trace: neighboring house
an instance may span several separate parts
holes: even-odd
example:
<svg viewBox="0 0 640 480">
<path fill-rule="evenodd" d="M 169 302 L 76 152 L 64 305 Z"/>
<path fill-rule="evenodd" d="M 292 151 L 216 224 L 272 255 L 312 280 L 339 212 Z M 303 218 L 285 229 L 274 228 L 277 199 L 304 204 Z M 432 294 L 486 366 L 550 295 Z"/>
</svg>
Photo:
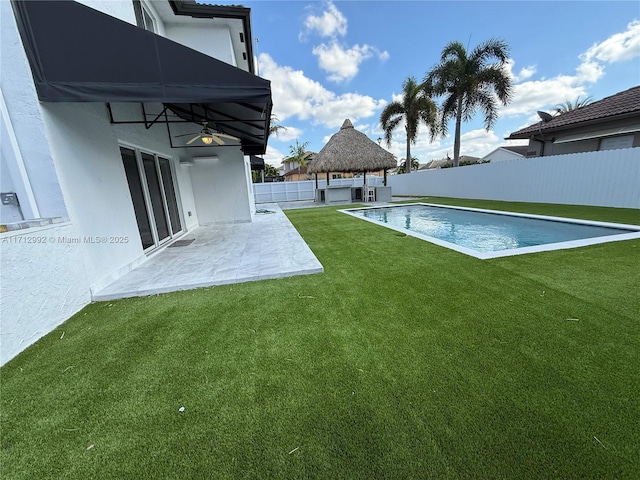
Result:
<svg viewBox="0 0 640 480">
<path fill-rule="evenodd" d="M 529 147 L 527 146 L 501 146 L 492 151 L 480 159 L 480 163 L 493 162 L 498 162 L 517 159 L 525 157 Z"/>
<path fill-rule="evenodd" d="M 534 157 L 613 149 L 640 147 L 640 85 L 579 108 L 554 117 L 540 111 L 542 121 L 512 133 L 506 140 L 521 139 L 529 140 L 526 157 Z"/>
<path fill-rule="evenodd" d="M 307 173 L 307 166 L 303 167 L 297 167 L 287 171 L 284 175 L 284 181 L 304 181 L 310 179 L 310 174 Z"/>
<path fill-rule="evenodd" d="M 452 166 L 453 164 L 452 160 L 448 156 L 444 158 L 432 160 L 421 166 L 419 170 L 425 170 L 438 169 L 449 166 Z"/>
<path fill-rule="evenodd" d="M 306 166 L 301 166 L 298 160 L 288 157 L 282 160 L 282 164 L 281 171 L 285 181 L 303 181 L 309 179 Z M 307 151 L 303 154 L 307 164 L 313 160 L 315 152 Z"/>
<path fill-rule="evenodd" d="M 146 260 L 150 255 L 192 229 L 204 224 L 250 222 L 255 211 L 251 182 L 251 156 L 265 153 L 272 106 L 270 83 L 254 74 L 250 9 L 242 7 L 206 5 L 184 0 L 87 0 L 75 1 L 0 1 L 1 40 L 0 117 L 2 140 L 2 208 L 0 212 L 0 245 L 2 252 L 1 365 L 90 302 L 92 295 Z"/>
<path fill-rule="evenodd" d="M 447 156 L 447 157 L 440 159 L 432 160 L 421 166 L 419 170 L 426 170 L 448 168 L 452 167 L 453 163 L 452 159 Z M 462 155 L 459 159 L 459 165 L 462 166 L 475 164 L 480 163 L 480 159 L 477 157 Z"/>
</svg>

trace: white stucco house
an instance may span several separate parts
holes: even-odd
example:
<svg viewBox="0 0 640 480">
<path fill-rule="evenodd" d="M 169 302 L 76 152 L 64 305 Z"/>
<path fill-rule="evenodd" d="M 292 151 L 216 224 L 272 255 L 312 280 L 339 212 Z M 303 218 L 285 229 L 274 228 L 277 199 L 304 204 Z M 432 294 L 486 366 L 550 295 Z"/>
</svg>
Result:
<svg viewBox="0 0 640 480">
<path fill-rule="evenodd" d="M 3 364 L 89 303 L 94 293 L 146 261 L 151 254 L 205 223 L 251 222 L 255 209 L 251 185 L 250 156 L 265 153 L 272 105 L 270 83 L 254 74 L 250 10 L 244 7 L 204 5 L 185 0 L 143 0 L 13 1 L 0 2 L 1 35 L 0 120 L 2 139 L 0 234 L 1 285 L 0 364 Z"/>
<path fill-rule="evenodd" d="M 493 162 L 498 162 L 523 158 L 525 158 L 528 146 L 501 146 L 491 151 L 491 152 L 480 158 L 480 163 Z"/>
</svg>

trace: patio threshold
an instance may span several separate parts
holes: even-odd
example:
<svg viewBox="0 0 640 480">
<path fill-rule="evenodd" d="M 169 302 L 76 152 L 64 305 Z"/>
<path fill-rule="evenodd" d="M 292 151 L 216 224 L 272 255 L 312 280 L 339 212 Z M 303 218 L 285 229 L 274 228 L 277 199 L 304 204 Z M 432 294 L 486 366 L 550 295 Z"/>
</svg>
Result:
<svg viewBox="0 0 640 480">
<path fill-rule="evenodd" d="M 101 301 L 171 292 L 220 285 L 319 273 L 323 273 L 323 267 L 308 246 L 277 204 L 260 204 L 258 210 L 274 213 L 257 213 L 252 222 L 236 224 L 215 224 L 202 226 L 182 236 L 181 240 L 194 240 L 188 245 L 172 248 L 168 247 L 108 286 L 92 295 L 92 300 Z"/>
</svg>

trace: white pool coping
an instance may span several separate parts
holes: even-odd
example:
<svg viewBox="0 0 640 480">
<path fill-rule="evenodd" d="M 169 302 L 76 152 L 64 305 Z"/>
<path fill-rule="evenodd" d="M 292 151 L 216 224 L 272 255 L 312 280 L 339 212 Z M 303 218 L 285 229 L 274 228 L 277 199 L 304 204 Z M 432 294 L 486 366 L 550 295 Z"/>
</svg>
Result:
<svg viewBox="0 0 640 480">
<path fill-rule="evenodd" d="M 634 225 L 594 221 L 561 217 L 549 216 L 483 209 L 429 203 L 417 202 L 403 204 L 353 208 L 338 210 L 338 211 L 349 215 L 429 242 L 479 259 L 489 259 L 563 249 L 567 249 L 625 240 L 640 239 L 640 226 Z M 352 212 L 370 209 L 391 208 L 403 207 L 412 205 L 419 205 L 502 215 L 585 225 L 631 230 L 630 233 L 551 243 L 547 244 L 488 252 L 482 252 L 403 228 L 391 226 L 386 223 L 356 215 Z"/>
</svg>

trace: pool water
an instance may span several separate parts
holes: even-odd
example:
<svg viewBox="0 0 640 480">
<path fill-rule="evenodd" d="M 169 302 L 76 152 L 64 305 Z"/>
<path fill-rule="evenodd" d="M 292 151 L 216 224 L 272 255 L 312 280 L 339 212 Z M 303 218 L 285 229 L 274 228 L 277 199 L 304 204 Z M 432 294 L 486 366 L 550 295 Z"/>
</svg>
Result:
<svg viewBox="0 0 640 480">
<path fill-rule="evenodd" d="M 608 241 L 640 237 L 640 227 L 592 222 L 552 217 L 530 216 L 485 210 L 447 207 L 428 204 L 412 204 L 395 206 L 344 210 L 344 212 L 435 243 L 481 258 L 486 258 L 538 251 L 535 247 L 552 245 L 556 248 L 541 248 L 547 250 L 558 248 L 567 248 Z"/>
</svg>

